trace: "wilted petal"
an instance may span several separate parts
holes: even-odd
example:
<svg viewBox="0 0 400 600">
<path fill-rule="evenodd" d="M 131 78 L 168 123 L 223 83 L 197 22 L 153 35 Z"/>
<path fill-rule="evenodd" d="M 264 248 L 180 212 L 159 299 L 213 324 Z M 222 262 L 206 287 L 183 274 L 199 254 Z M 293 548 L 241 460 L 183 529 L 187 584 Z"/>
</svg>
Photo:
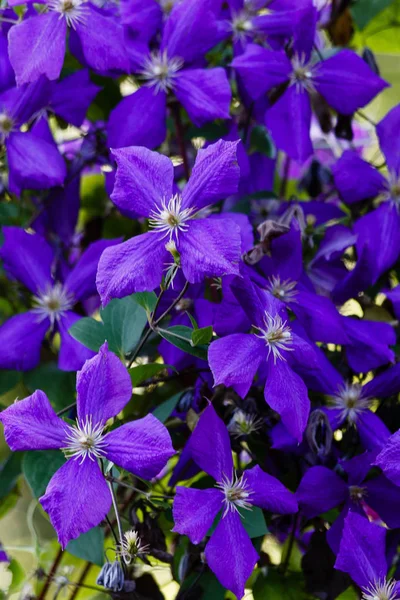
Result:
<svg viewBox="0 0 400 600">
<path fill-rule="evenodd" d="M 32 369 L 38 365 L 40 361 L 40 355 L 42 343 L 47 331 L 50 327 L 50 321 L 48 318 L 41 320 L 35 312 L 29 310 L 28 312 L 16 315 L 7 320 L 0 328 L 0 369 L 13 369 L 22 371 L 26 371 Z"/>
<path fill-rule="evenodd" d="M 66 176 L 66 167 L 65 162 L 58 150 L 56 145 L 45 140 L 31 132 L 22 133 L 20 132 L 14 132 L 9 137 L 6 142 L 8 162 L 13 185 L 16 190 L 23 189 L 47 189 L 55 186 L 62 185 Z"/>
<path fill-rule="evenodd" d="M 397 485 L 400 486 L 400 431 L 398 431 L 390 437 L 387 444 L 377 457 L 374 464 L 375 464 L 381 468 L 387 477 Z"/>
<path fill-rule="evenodd" d="M 275 143 L 279 149 L 283 150 L 293 159 L 303 162 L 312 154 L 313 148 L 310 137 L 311 117 L 311 106 L 309 97 L 307 92 L 302 88 L 297 89 L 296 85 L 291 85 L 272 107 L 267 111 L 266 118 L 266 124 L 270 131 Z M 297 118 L 292 118 L 294 114 Z"/>
<path fill-rule="evenodd" d="M 263 341 L 254 335 L 238 333 L 226 336 L 215 341 L 210 345 L 208 353 L 208 360 L 214 379 L 214 385 L 223 384 L 228 387 L 233 387 L 242 398 L 246 396 L 250 388 L 261 361 L 266 358 L 267 354 L 266 347 Z"/>
<path fill-rule="evenodd" d="M 270 358 L 268 365 L 268 374 L 264 393 L 266 401 L 272 409 L 276 411 L 281 417 L 283 423 L 290 433 L 300 442 L 307 424 L 310 408 L 310 401 L 308 397 L 307 389 L 302 379 L 295 373 L 292 370 L 284 360 L 279 359 L 275 365 Z"/>
<path fill-rule="evenodd" d="M 177 488 L 172 510 L 175 525 L 173 531 L 183 535 L 187 535 L 192 543 L 197 544 L 201 542 L 211 527 L 217 514 L 223 506 L 223 496 L 220 490 L 214 489 L 209 489 L 205 490 L 192 488 L 187 488 L 178 486 Z"/>
<path fill-rule="evenodd" d="M 258 465 L 244 472 L 244 477 L 249 489 L 251 493 L 249 500 L 254 505 L 275 513 L 282 514 L 288 514 L 297 512 L 298 507 L 295 495 L 290 492 L 279 480 L 265 472 L 258 466 Z"/>
<path fill-rule="evenodd" d="M 4 426 L 4 434 L 7 443 L 13 451 L 35 450 L 58 449 L 63 447 L 65 442 L 68 427 L 55 413 L 45 393 L 39 390 L 23 400 L 17 401 L 9 407 L 0 413 L 0 420 Z"/>
<path fill-rule="evenodd" d="M 83 6 L 84 13 L 81 21 L 76 22 L 75 29 L 79 38 L 82 52 L 87 63 L 93 69 L 101 72 L 105 72 L 110 70 L 129 71 L 129 60 L 124 45 L 123 28 L 113 17 L 109 17 L 102 13 L 101 10 L 89 3 L 85 3 Z"/>
<path fill-rule="evenodd" d="M 107 127 L 108 139 L 108 145 L 113 148 L 124 148 L 130 146 L 145 146 L 149 148 L 154 148 L 162 144 L 166 136 L 166 94 L 161 91 L 156 93 L 154 89 L 150 87 L 143 86 L 134 93 L 122 99 L 120 103 L 114 108 L 110 115 Z"/>
<path fill-rule="evenodd" d="M 244 594 L 246 581 L 250 576 L 258 559 L 258 555 L 253 546 L 249 537 L 244 528 L 239 515 L 237 512 L 230 512 L 223 518 L 222 518 L 206 547 L 205 552 L 206 559 L 209 566 L 223 586 L 234 593 L 240 599 Z"/>
<path fill-rule="evenodd" d="M 239 269 L 241 242 L 240 229 L 235 222 L 228 218 L 210 218 L 190 221 L 188 231 L 182 232 L 179 238 L 178 249 L 181 255 L 181 263 L 183 272 L 187 280 L 191 283 L 200 283 L 207 277 L 221 277 L 225 275 L 239 275 Z"/>
<path fill-rule="evenodd" d="M 132 147 L 115 150 L 112 153 L 117 163 L 117 172 L 113 192 L 111 197 L 115 205 L 125 214 L 132 216 L 141 216 L 148 217 L 153 210 L 161 209 L 163 201 L 168 203 L 172 195 L 174 172 L 171 160 L 167 157 L 143 147 Z"/>
<path fill-rule="evenodd" d="M 230 478 L 232 474 L 233 464 L 229 435 L 226 427 L 223 421 L 219 418 L 211 404 L 202 413 L 189 441 L 191 454 L 193 459 L 199 467 L 214 478 L 215 480 L 220 482 L 224 476 Z"/>
<path fill-rule="evenodd" d="M 146 417 L 123 425 L 107 434 L 104 438 L 106 445 L 105 451 L 107 458 L 119 466 L 140 477 L 147 479 L 154 477 L 160 472 L 174 453 L 169 433 L 165 426 L 153 415 L 149 414 Z"/>
<path fill-rule="evenodd" d="M 4 227 L 2 230 L 5 238 L 4 242 L 0 249 L 0 257 L 3 262 L 3 266 L 8 274 L 25 285 L 32 293 L 36 294 L 40 291 L 45 289 L 51 282 L 51 270 L 54 257 L 53 251 L 44 238 L 37 234 L 30 234 L 21 228 L 17 227 Z"/>
<path fill-rule="evenodd" d="M 228 119 L 230 115 L 231 89 L 224 69 L 218 67 L 210 69 L 185 69 L 177 73 L 174 83 L 174 92 L 177 98 L 186 110 L 191 120 L 197 127 L 215 119 Z"/>
<path fill-rule="evenodd" d="M 61 342 L 58 361 L 58 365 L 61 370 L 68 371 L 76 371 L 82 368 L 86 360 L 94 357 L 95 353 L 91 350 L 75 339 L 70 335 L 69 330 L 73 324 L 80 320 L 83 317 L 71 311 L 67 311 L 63 315 L 58 324 L 58 327 L 61 338 Z"/>
<path fill-rule="evenodd" d="M 108 350 L 107 342 L 105 342 L 95 357 L 85 363 L 84 367 L 77 373 L 77 411 L 79 420 L 83 422 L 90 417 L 93 424 L 105 424 L 108 419 L 117 415 L 124 407 L 131 398 L 132 390 L 131 380 L 128 371 L 117 356 Z"/>
<path fill-rule="evenodd" d="M 60 545 L 65 548 L 69 541 L 76 538 L 90 529 L 100 524 L 107 514 L 111 505 L 111 496 L 106 482 L 96 461 L 87 458 L 81 463 L 76 459 L 70 459 L 57 471 L 50 481 L 45 494 L 40 499 L 43 508 L 49 515 L 52 524 L 57 533 Z"/>
<path fill-rule="evenodd" d="M 161 282 L 164 271 L 168 262 L 172 262 L 171 256 L 165 248 L 166 241 L 162 235 L 150 232 L 137 236 L 123 243 L 106 249 L 101 256 L 98 267 L 96 282 L 97 288 L 104 307 L 112 298 L 122 298 L 134 292 L 154 290 Z"/>
<path fill-rule="evenodd" d="M 45 75 L 48 79 L 53 80 L 59 77 L 64 61 L 66 42 L 65 42 L 67 27 L 65 19 L 61 19 L 58 12 L 51 11 L 45 14 L 38 15 L 24 20 L 11 28 L 8 35 L 9 43 L 9 57 L 15 72 L 17 83 L 19 85 L 37 80 L 41 75 Z"/>
<path fill-rule="evenodd" d="M 309 518 L 315 517 L 345 502 L 349 494 L 347 485 L 334 471 L 322 466 L 316 466 L 308 469 L 302 479 L 296 492 L 296 496 L 302 513 Z"/>
<path fill-rule="evenodd" d="M 343 114 L 352 114 L 358 109 L 366 105 L 380 92 L 389 85 L 373 72 L 363 59 L 350 50 L 343 50 L 317 64 L 313 81 L 318 91 L 327 101 L 332 108 Z"/>
<path fill-rule="evenodd" d="M 345 520 L 342 539 L 340 545 L 339 553 L 335 564 L 335 568 L 348 573 L 355 582 L 362 588 L 367 587 L 371 584 L 386 577 L 387 566 L 385 555 L 385 542 L 386 532 L 384 528 L 369 522 L 367 518 L 361 516 L 353 512 L 349 512 Z"/>
<path fill-rule="evenodd" d="M 256 44 L 249 44 L 243 54 L 234 58 L 232 65 L 239 75 L 248 94 L 255 100 L 271 89 L 279 85 L 289 81 L 289 76 L 292 69 L 291 64 L 289 60 L 284 52 L 272 51 L 266 49 Z"/>
<path fill-rule="evenodd" d="M 190 178 L 188 183 L 183 190 L 183 201 L 182 208 L 187 208 L 192 207 L 200 209 L 213 204 L 237 192 L 240 178 L 240 170 L 237 155 L 239 141 L 234 142 L 219 140 L 218 142 L 198 151 L 195 164 Z"/>
</svg>

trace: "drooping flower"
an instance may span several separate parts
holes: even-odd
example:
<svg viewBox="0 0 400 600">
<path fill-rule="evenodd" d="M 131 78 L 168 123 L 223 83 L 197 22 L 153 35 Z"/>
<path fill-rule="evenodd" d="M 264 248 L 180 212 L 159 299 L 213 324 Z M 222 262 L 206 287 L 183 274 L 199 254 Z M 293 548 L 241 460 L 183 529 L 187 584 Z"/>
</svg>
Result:
<svg viewBox="0 0 400 600">
<path fill-rule="evenodd" d="M 172 255 L 178 253 L 183 273 L 190 283 L 199 283 L 206 277 L 221 276 L 227 274 L 238 274 L 240 255 L 240 229 L 232 219 L 224 215 L 204 217 L 206 208 L 237 190 L 240 174 L 236 153 L 238 142 L 225 142 L 221 140 L 204 150 L 200 150 L 190 179 L 182 192 L 176 193 L 173 184 L 174 175 L 172 162 L 166 157 L 141 147 L 127 148 L 113 151 L 118 167 L 112 200 L 123 213 L 133 217 L 141 216 L 149 219 L 150 231 L 105 251 L 100 259 L 97 277 L 97 286 L 103 305 L 113 298 L 120 298 L 134 292 L 154 290 L 160 283 L 164 272 L 171 261 Z"/>
<path fill-rule="evenodd" d="M 12 27 L 9 33 L 9 52 L 10 60 L 15 72 L 18 85 L 36 81 L 42 74 L 51 80 L 58 78 L 63 65 L 66 48 L 66 39 L 68 30 L 71 51 L 88 66 L 103 73 L 112 70 L 128 72 L 129 64 L 124 45 L 123 30 L 118 20 L 87 0 L 51 0 L 47 2 L 48 12 L 31 15 Z"/>
<path fill-rule="evenodd" d="M 61 341 L 59 356 L 59 369 L 70 371 L 80 369 L 86 360 L 95 354 L 73 338 L 68 331 L 73 324 L 82 317 L 72 309 L 78 302 L 96 295 L 95 278 L 98 261 L 103 250 L 115 241 L 101 240 L 90 245 L 80 258 L 72 270 L 57 278 L 53 275 L 56 268 L 56 254 L 52 247 L 38 234 L 30 234 L 18 227 L 3 227 L 5 241 L 0 250 L 0 256 L 8 275 L 24 284 L 32 294 L 32 308 L 27 312 L 15 315 L 6 321 L 0 328 L 0 335 L 3 342 L 0 347 L 0 369 L 30 370 L 39 363 L 42 343 L 47 333 L 60 333 Z"/>
<path fill-rule="evenodd" d="M 24 400 L 18 401 L 0 413 L 0 420 L 3 424 L 6 440 L 12 451 L 62 449 L 68 459 L 51 479 L 45 493 L 40 500 L 57 533 L 60 544 L 65 547 L 68 542 L 97 525 L 106 517 L 111 505 L 111 495 L 99 465 L 99 460 L 106 459 L 143 478 L 152 478 L 158 474 L 174 452 L 169 435 L 165 427 L 152 415 L 125 424 L 105 434 L 107 421 L 121 412 L 131 397 L 132 390 L 130 376 L 123 364 L 109 349 L 106 342 L 95 357 L 87 361 L 77 376 L 77 422 L 72 427 L 56 415 L 46 395 L 40 389 Z"/>
<path fill-rule="evenodd" d="M 205 554 L 207 562 L 223 586 L 232 591 L 239 598 L 243 597 L 245 584 L 258 560 L 258 556 L 241 521 L 245 511 L 251 511 L 254 505 L 279 514 L 288 514 L 297 512 L 297 504 L 292 493 L 287 490 L 279 481 L 256 466 L 239 475 L 234 469 L 228 431 L 223 422 L 217 415 L 212 405 L 209 405 L 201 416 L 190 440 L 190 452 L 195 463 L 216 481 L 215 487 L 205 490 L 178 486 L 173 506 L 174 531 L 188 536 L 192 543 L 199 544 L 207 534 L 217 515 L 221 512 L 221 519 L 206 545 Z"/>
</svg>

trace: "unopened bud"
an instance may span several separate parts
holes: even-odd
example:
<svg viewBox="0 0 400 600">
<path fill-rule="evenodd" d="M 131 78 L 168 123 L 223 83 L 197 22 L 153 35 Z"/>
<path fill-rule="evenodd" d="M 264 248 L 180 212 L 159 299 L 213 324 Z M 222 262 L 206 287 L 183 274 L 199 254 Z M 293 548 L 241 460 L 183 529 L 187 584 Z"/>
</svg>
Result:
<svg viewBox="0 0 400 600">
<path fill-rule="evenodd" d="M 96 583 L 102 586 L 115 592 L 123 590 L 124 584 L 124 574 L 122 566 L 119 560 L 111 563 L 109 562 L 105 563 L 102 568 L 97 578 Z"/>
<path fill-rule="evenodd" d="M 327 415 L 322 410 L 316 409 L 311 413 L 306 431 L 306 438 L 311 449 L 317 456 L 324 457 L 328 455 L 331 449 L 333 434 Z"/>
</svg>

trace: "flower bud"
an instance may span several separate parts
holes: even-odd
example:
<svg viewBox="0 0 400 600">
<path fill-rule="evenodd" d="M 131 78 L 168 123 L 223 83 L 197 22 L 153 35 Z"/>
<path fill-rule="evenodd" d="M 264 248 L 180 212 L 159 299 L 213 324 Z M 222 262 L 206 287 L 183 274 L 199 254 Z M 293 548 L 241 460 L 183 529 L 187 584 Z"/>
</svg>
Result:
<svg viewBox="0 0 400 600">
<path fill-rule="evenodd" d="M 97 578 L 96 583 L 102 586 L 115 592 L 123 590 L 124 584 L 124 574 L 122 566 L 119 561 L 111 562 L 106 562 L 103 566 Z"/>
<path fill-rule="evenodd" d="M 318 457 L 325 457 L 330 453 L 333 438 L 333 434 L 327 415 L 322 410 L 316 409 L 311 413 L 306 431 L 306 438 L 311 449 Z"/>
</svg>

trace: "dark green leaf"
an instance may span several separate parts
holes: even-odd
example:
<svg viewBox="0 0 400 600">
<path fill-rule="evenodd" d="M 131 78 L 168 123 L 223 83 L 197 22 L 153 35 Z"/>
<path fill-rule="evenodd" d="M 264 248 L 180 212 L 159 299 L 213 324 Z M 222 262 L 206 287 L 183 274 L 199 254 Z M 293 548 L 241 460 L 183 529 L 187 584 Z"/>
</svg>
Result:
<svg viewBox="0 0 400 600">
<path fill-rule="evenodd" d="M 166 421 L 173 411 L 184 392 L 179 392 L 158 406 L 156 408 L 153 412 L 153 415 L 157 418 L 163 423 Z"/>
<path fill-rule="evenodd" d="M 26 575 L 24 570 L 20 563 L 16 559 L 12 558 L 8 567 L 12 574 L 12 581 L 9 590 L 8 589 L 9 594 L 15 593 L 17 591 L 21 588 L 23 584 L 26 580 Z"/>
<path fill-rule="evenodd" d="M 367 24 L 378 14 L 386 8 L 392 3 L 392 0 L 357 0 L 351 9 L 353 16 L 355 22 L 360 29 L 364 29 Z"/>
<path fill-rule="evenodd" d="M 186 313 L 194 329 L 198 329 L 198 325 L 195 319 L 190 313 L 186 311 Z"/>
<path fill-rule="evenodd" d="M 104 562 L 104 531 L 99 527 L 95 527 L 81 535 L 76 539 L 71 541 L 66 547 L 66 551 L 75 556 L 84 560 L 100 566 L 102 566 Z"/>
<path fill-rule="evenodd" d="M 268 533 L 268 529 L 265 520 L 262 510 L 259 507 L 253 506 L 251 510 L 247 511 L 242 511 L 242 521 L 243 525 L 247 532 L 250 538 L 255 538 L 263 536 Z"/>
<path fill-rule="evenodd" d="M 191 328 L 184 326 L 173 326 L 167 329 L 158 329 L 160 335 L 169 342 L 185 352 L 207 361 L 207 346 L 198 346 L 194 347 L 192 344 L 192 334 L 193 330 Z"/>
<path fill-rule="evenodd" d="M 131 352 L 139 340 L 143 330 L 147 322 L 147 316 L 145 310 L 130 296 L 125 298 L 112 300 L 100 313 L 104 326 L 106 338 L 109 344 L 109 348 L 117 354 L 123 356 Z"/>
<path fill-rule="evenodd" d="M 158 363 L 148 364 L 140 365 L 129 370 L 130 375 L 132 383 L 132 387 L 136 387 L 140 383 L 156 375 L 167 368 L 171 368 L 173 369 L 175 368 L 168 365 Z"/>
<path fill-rule="evenodd" d="M 3 464 L 0 471 L 0 499 L 4 498 L 14 487 L 21 472 L 21 466 L 23 455 L 23 453 L 19 452 L 13 452 L 6 460 Z"/>
<path fill-rule="evenodd" d="M 61 452 L 57 450 L 47 450 L 45 451 L 37 451 L 27 452 L 24 457 L 22 464 L 22 469 L 25 477 L 31 489 L 34 496 L 38 498 L 43 495 L 51 478 L 54 474 L 65 462 L 65 458 Z"/>
<path fill-rule="evenodd" d="M 0 370 L 0 395 L 4 394 L 15 387 L 21 379 L 22 375 L 21 371 L 12 371 Z"/>
<path fill-rule="evenodd" d="M 69 330 L 70 335 L 85 346 L 95 352 L 97 352 L 105 340 L 105 335 L 104 326 L 101 322 L 89 317 L 85 317 L 76 322 Z"/>
<path fill-rule="evenodd" d="M 74 401 L 75 393 L 75 386 L 76 376 L 74 372 L 61 371 L 55 362 L 50 362 L 42 365 L 31 371 L 24 374 L 24 380 L 25 384 L 31 392 L 39 389 L 45 392 L 51 402 L 56 408 L 61 409 L 69 405 Z"/>
<path fill-rule="evenodd" d="M 197 346 L 203 344 L 207 344 L 211 341 L 213 333 L 213 329 L 211 325 L 207 327 L 193 330 L 192 335 L 192 342 L 194 346 Z"/>
<path fill-rule="evenodd" d="M 271 137 L 266 128 L 262 125 L 258 125 L 252 128 L 250 139 L 250 153 L 258 152 L 270 158 L 275 158 L 276 154 L 276 150 Z"/>
<path fill-rule="evenodd" d="M 153 312 L 156 305 L 157 299 L 157 295 L 153 292 L 140 292 L 132 295 L 133 300 L 141 306 L 148 312 Z"/>
</svg>

